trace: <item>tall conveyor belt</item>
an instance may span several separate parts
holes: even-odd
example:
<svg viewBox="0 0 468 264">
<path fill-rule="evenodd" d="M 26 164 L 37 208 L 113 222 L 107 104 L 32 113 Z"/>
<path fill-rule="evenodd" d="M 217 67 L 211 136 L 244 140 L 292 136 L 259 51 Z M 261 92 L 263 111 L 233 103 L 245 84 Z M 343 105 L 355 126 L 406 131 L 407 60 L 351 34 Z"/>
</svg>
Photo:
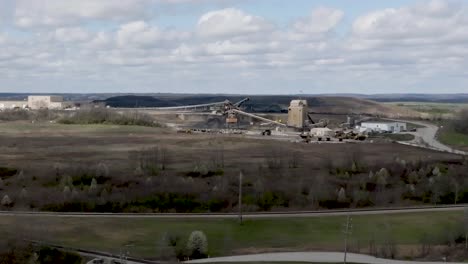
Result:
<svg viewBox="0 0 468 264">
<path fill-rule="evenodd" d="M 260 120 L 270 123 L 272 123 L 281 126 L 285 127 L 288 125 L 279 122 L 262 117 L 257 115 L 245 112 L 240 110 L 234 109 L 230 110 L 235 113 L 247 116 Z"/>
</svg>

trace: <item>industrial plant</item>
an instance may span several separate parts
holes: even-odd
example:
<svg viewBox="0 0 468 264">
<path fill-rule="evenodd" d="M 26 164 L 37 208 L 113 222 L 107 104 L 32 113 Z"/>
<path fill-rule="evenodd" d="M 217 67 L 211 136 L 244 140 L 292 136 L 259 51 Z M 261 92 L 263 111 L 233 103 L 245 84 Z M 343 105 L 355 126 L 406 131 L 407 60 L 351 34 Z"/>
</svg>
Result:
<svg viewBox="0 0 468 264">
<path fill-rule="evenodd" d="M 64 109 L 71 106 L 73 102 L 65 102 L 63 96 L 46 96 L 42 95 L 40 96 L 32 95 L 27 97 L 27 100 L 17 101 L 0 101 L 0 110 L 11 109 L 29 109 L 33 110 L 44 109 L 53 109 L 57 110 Z"/>
<path fill-rule="evenodd" d="M 114 108 L 119 111 L 145 111 L 159 117 L 166 117 L 167 123 L 176 128 L 181 133 L 222 133 L 271 136 L 278 138 L 290 138 L 308 143 L 316 141 L 334 142 L 363 141 L 372 133 L 392 132 L 397 133 L 406 131 L 406 124 L 401 122 L 377 121 L 370 121 L 373 117 L 365 116 L 347 116 L 346 122 L 331 122 L 326 118 L 314 119 L 310 113 L 308 101 L 303 99 L 292 99 L 287 109 L 287 115 L 262 113 L 253 113 L 245 111 L 244 106 L 251 98 L 244 98 L 236 102 L 228 100 L 210 103 L 167 107 L 123 108 Z"/>
</svg>

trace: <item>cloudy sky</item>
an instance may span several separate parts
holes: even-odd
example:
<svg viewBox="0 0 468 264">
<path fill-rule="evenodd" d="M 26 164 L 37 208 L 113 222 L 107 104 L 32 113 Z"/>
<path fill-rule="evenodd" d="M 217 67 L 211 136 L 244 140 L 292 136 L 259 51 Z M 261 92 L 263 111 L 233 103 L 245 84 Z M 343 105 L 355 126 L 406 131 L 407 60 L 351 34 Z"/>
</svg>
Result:
<svg viewBox="0 0 468 264">
<path fill-rule="evenodd" d="M 407 0 L 379 1 L 321 0 L 64 0 L 0 0 L 0 92 L 182 92 L 271 94 L 304 93 L 445 93 L 468 92 L 468 1 L 458 0 L 411 1 Z"/>
</svg>

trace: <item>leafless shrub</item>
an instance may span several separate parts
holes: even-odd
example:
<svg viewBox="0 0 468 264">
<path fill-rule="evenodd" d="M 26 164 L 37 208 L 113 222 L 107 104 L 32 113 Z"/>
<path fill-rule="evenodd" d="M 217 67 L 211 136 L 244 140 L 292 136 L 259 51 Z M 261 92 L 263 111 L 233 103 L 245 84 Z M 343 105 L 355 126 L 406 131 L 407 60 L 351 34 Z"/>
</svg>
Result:
<svg viewBox="0 0 468 264">
<path fill-rule="evenodd" d="M 136 157 L 137 163 L 135 174 L 142 175 L 144 174 L 149 175 L 158 175 L 160 171 L 164 171 L 168 168 L 170 161 L 170 155 L 168 149 L 165 147 L 156 146 L 147 148 L 137 151 L 131 152 L 130 155 L 132 157 Z"/>
<path fill-rule="evenodd" d="M 95 193 L 97 190 L 97 186 L 98 188 L 97 182 L 95 178 L 93 178 L 90 185 L 89 190 L 90 193 Z"/>
<path fill-rule="evenodd" d="M 265 154 L 265 160 L 267 168 L 278 173 L 279 172 L 280 173 L 282 169 L 283 169 L 285 164 L 284 160 L 285 156 L 285 152 L 280 148 L 275 146 L 271 146 L 270 149 L 267 150 Z"/>
<path fill-rule="evenodd" d="M 64 200 L 68 200 L 71 196 L 71 188 L 68 186 L 64 186 L 63 191 Z"/>
<path fill-rule="evenodd" d="M 29 111 L 21 109 L 15 109 L 13 110 L 4 110 L 0 111 L 0 121 L 11 121 L 28 120 L 30 119 L 32 115 L 31 114 Z"/>
<path fill-rule="evenodd" d="M 23 201 L 27 199 L 28 197 L 28 190 L 27 192 L 26 188 L 23 187 L 20 192 L 19 196 L 19 200 L 20 199 Z"/>
<path fill-rule="evenodd" d="M 395 239 L 394 238 L 392 230 L 392 226 L 387 222 L 386 223 L 385 221 L 383 230 L 381 232 L 382 237 L 383 241 L 382 245 L 380 246 L 379 255 L 380 257 L 394 259 L 397 255 L 398 251 Z"/>
<path fill-rule="evenodd" d="M 340 202 L 345 202 L 347 199 L 345 189 L 342 187 L 341 187 L 338 192 L 337 197 L 337 201 Z"/>
<path fill-rule="evenodd" d="M 288 161 L 288 167 L 291 168 L 298 168 L 299 166 L 300 156 L 298 152 L 297 151 L 293 151 L 290 155 Z"/>
<path fill-rule="evenodd" d="M 102 162 L 100 162 L 97 166 L 95 175 L 98 177 L 108 177 L 109 173 L 109 169 L 106 163 Z"/>
<path fill-rule="evenodd" d="M 156 121 L 153 117 L 147 114 L 137 112 L 131 113 L 121 113 L 111 110 L 103 108 L 93 108 L 89 109 L 83 109 L 76 112 L 70 113 L 66 116 L 58 120 L 59 123 L 66 124 L 103 124 L 126 125 L 146 126 L 153 127 L 161 127 L 162 125 Z"/>
<path fill-rule="evenodd" d="M 2 206 L 7 207 L 11 207 L 13 204 L 13 202 L 8 195 L 4 195 L 0 203 Z"/>
<path fill-rule="evenodd" d="M 23 181 L 25 177 L 24 175 L 24 171 L 22 170 L 20 170 L 17 175 L 17 179 L 19 182 Z"/>
<path fill-rule="evenodd" d="M 225 165 L 225 161 L 224 159 L 225 153 L 224 142 L 220 141 L 215 141 L 210 150 L 209 158 L 211 161 L 211 166 L 213 170 L 222 169 L 223 169 Z"/>
<path fill-rule="evenodd" d="M 69 175 L 63 175 L 61 178 L 60 182 L 60 186 L 63 187 L 68 186 L 72 187 L 73 185 L 73 181 L 71 176 Z"/>
</svg>

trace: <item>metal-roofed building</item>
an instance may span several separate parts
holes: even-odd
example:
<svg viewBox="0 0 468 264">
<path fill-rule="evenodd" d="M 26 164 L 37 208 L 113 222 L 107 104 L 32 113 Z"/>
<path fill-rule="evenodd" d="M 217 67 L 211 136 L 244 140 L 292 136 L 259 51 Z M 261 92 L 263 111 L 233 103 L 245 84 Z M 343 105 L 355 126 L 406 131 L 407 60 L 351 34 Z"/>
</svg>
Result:
<svg viewBox="0 0 468 264">
<path fill-rule="evenodd" d="M 386 132 L 397 133 L 402 132 L 407 130 L 407 126 L 406 123 L 402 122 L 386 121 L 370 121 L 368 122 L 362 122 L 360 127 L 359 128 L 360 132 Z"/>
<path fill-rule="evenodd" d="M 26 108 L 28 105 L 27 101 L 0 101 L 0 110 L 15 109 L 19 108 L 22 109 Z"/>
<path fill-rule="evenodd" d="M 39 109 L 63 109 L 64 107 L 64 101 L 62 96 L 28 96 L 28 106 L 29 108 L 34 110 Z"/>
</svg>

